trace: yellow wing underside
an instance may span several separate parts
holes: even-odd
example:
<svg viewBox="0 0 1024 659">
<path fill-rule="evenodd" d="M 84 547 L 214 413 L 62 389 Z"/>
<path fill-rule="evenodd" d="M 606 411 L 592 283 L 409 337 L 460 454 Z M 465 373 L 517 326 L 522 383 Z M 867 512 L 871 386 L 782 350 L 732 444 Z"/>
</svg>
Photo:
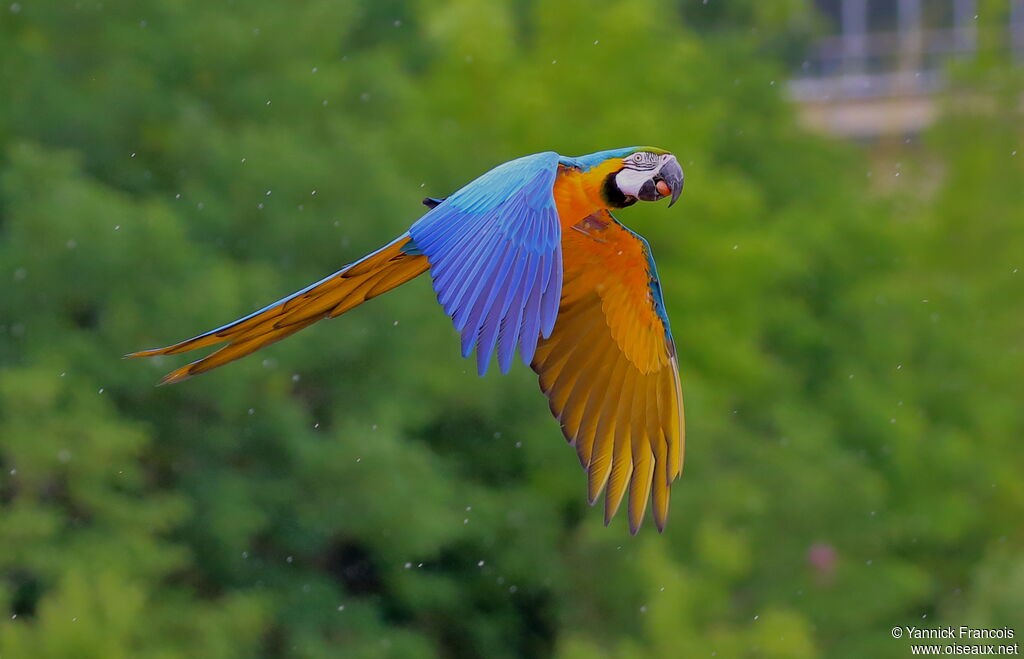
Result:
<svg viewBox="0 0 1024 659">
<path fill-rule="evenodd" d="M 658 530 L 663 530 L 667 519 L 671 482 L 681 474 L 684 446 L 684 414 L 675 349 L 655 308 L 645 245 L 606 212 L 599 212 L 562 232 L 564 283 L 558 319 L 551 337 L 539 344 L 533 364 L 551 408 L 588 475 L 588 498 L 593 504 L 605 488 L 605 524 L 615 515 L 628 489 L 628 519 L 631 533 L 636 533 L 642 522 L 649 498 L 653 501 L 653 514 Z"/>
</svg>

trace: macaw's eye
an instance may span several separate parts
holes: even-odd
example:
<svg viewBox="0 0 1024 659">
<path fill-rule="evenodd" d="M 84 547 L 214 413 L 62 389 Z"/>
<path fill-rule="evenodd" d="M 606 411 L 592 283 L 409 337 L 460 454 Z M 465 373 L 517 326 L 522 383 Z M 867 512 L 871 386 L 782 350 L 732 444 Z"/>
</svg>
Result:
<svg viewBox="0 0 1024 659">
<path fill-rule="evenodd" d="M 636 152 L 623 161 L 632 169 L 643 170 L 653 169 L 658 164 L 658 155 L 648 152 Z"/>
</svg>

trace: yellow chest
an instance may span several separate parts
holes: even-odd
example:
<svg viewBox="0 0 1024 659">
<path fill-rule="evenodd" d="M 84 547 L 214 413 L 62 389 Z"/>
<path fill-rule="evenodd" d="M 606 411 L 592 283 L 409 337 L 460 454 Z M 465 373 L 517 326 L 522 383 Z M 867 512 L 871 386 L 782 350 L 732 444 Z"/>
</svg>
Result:
<svg viewBox="0 0 1024 659">
<path fill-rule="evenodd" d="M 601 193 L 602 187 L 608 175 L 621 168 L 621 159 L 612 159 L 588 171 L 584 172 L 571 168 L 560 166 L 553 190 L 553 194 L 562 228 L 567 229 L 577 224 L 595 212 L 609 208 Z"/>
</svg>

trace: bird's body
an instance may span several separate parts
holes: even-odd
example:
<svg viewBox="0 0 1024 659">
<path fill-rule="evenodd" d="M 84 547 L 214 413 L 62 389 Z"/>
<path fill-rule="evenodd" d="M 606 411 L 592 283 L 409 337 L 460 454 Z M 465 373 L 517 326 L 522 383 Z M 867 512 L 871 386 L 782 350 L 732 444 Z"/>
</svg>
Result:
<svg viewBox="0 0 1024 659">
<path fill-rule="evenodd" d="M 671 153 L 651 147 L 632 147 L 571 159 L 548 151 L 502 164 L 443 200 L 426 200 L 431 209 L 400 238 L 315 284 L 232 323 L 169 347 L 133 353 L 131 357 L 173 354 L 225 342 L 222 348 L 165 376 L 163 383 L 177 382 L 240 358 L 325 318 L 336 316 L 429 270 L 440 302 L 461 333 L 464 357 L 476 348 L 479 373 L 483 376 L 495 352 L 502 372 L 509 370 L 515 350 L 536 371 L 552 411 L 588 474 L 588 497 L 592 504 L 606 487 L 605 522 L 610 521 L 628 490 L 628 511 L 631 533 L 639 528 L 648 498 L 652 498 L 656 525 L 663 530 L 667 517 L 670 483 L 681 473 L 683 453 L 683 408 L 676 356 L 655 267 L 647 242 L 614 219 L 608 210 L 680 194 L 682 172 Z"/>
</svg>

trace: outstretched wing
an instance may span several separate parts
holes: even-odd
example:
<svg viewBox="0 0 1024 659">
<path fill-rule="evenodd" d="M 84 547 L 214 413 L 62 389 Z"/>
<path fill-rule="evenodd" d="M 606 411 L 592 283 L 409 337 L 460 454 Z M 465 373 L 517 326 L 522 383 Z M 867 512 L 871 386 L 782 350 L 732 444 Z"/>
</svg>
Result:
<svg viewBox="0 0 1024 659">
<path fill-rule="evenodd" d="M 532 362 L 540 336 L 549 337 L 555 324 L 562 285 L 562 264 L 559 223 L 552 191 L 560 156 L 550 151 L 510 161 L 488 172 L 439 203 L 411 227 L 410 233 L 418 251 L 427 256 L 437 298 L 461 335 L 463 356 L 467 358 L 476 345 L 478 372 L 483 376 L 496 347 L 501 371 L 508 372 L 517 344 L 524 363 Z"/>
<path fill-rule="evenodd" d="M 668 513 L 670 484 L 681 473 L 684 448 L 684 417 L 678 365 L 655 266 L 647 242 L 614 219 L 610 213 L 601 210 L 563 233 L 564 280 L 558 321 L 552 334 L 538 345 L 532 366 L 540 377 L 540 385 L 569 443 L 574 446 L 588 477 L 588 499 L 594 503 L 606 485 L 605 520 L 606 525 L 618 509 L 628 486 L 628 518 L 632 534 L 641 526 L 648 498 L 652 498 L 655 523 L 663 531 Z"/>
</svg>

